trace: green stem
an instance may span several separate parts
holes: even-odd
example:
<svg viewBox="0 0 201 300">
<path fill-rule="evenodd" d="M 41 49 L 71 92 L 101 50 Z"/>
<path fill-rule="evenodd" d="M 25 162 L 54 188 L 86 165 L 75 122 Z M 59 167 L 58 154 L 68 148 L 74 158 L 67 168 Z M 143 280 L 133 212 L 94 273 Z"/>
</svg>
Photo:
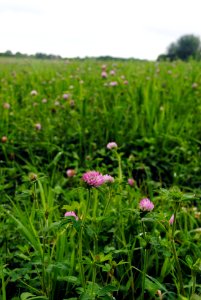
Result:
<svg viewBox="0 0 201 300">
<path fill-rule="evenodd" d="M 144 263 L 143 265 L 142 280 L 142 289 L 141 298 L 142 300 L 144 299 L 145 285 L 145 281 L 147 269 L 147 264 L 148 254 L 148 250 L 145 248 L 143 252 L 143 259 Z M 146 233 L 144 223 L 143 221 L 142 223 L 143 237 L 146 242 Z"/>
<path fill-rule="evenodd" d="M 144 299 L 145 285 L 145 281 L 147 269 L 148 252 L 148 250 L 146 249 L 144 249 L 144 263 L 143 267 L 142 282 L 142 291 L 141 298 L 142 300 Z"/>
<path fill-rule="evenodd" d="M 116 152 L 118 163 L 118 174 L 120 184 L 122 181 L 123 175 L 122 177 L 122 172 L 121 159 L 121 155 Z"/>
<path fill-rule="evenodd" d="M 185 294 L 184 286 L 183 281 L 182 275 L 181 268 L 177 254 L 176 249 L 174 237 L 175 232 L 176 228 L 176 220 L 177 212 L 179 208 L 179 204 L 177 204 L 174 214 L 174 220 L 172 229 L 172 233 L 171 242 L 173 254 L 176 266 L 176 268 L 178 276 L 179 286 L 179 290 L 180 294 L 184 296 Z"/>
<path fill-rule="evenodd" d="M 93 266 L 93 270 L 92 273 L 93 271 L 92 276 L 92 284 L 93 282 L 91 293 L 92 298 L 93 296 L 95 284 L 96 272 L 96 266 L 94 262 Z"/>
<path fill-rule="evenodd" d="M 85 291 L 85 286 L 84 271 L 82 261 L 82 243 L 83 229 L 83 225 L 82 225 L 79 235 L 79 265 L 81 280 L 82 285 Z"/>
<path fill-rule="evenodd" d="M 196 282 L 196 272 L 192 271 L 192 295 L 195 294 Z"/>
<path fill-rule="evenodd" d="M 104 209 L 103 216 L 105 216 L 106 212 L 111 200 L 111 195 L 110 186 L 109 189 L 108 199 Z"/>
<path fill-rule="evenodd" d="M 84 289 L 84 292 L 86 289 L 84 274 L 84 270 L 82 260 L 83 251 L 82 250 L 83 231 L 85 226 L 85 220 L 88 212 L 89 206 L 91 199 L 91 189 L 89 188 L 88 190 L 87 203 L 85 212 L 83 216 L 81 230 L 80 228 L 79 239 L 79 251 L 78 249 L 79 257 L 79 265 L 81 280 L 82 285 Z"/>
<path fill-rule="evenodd" d="M 6 287 L 5 283 L 3 270 L 3 266 L 2 265 L 1 273 L 2 287 L 2 300 L 6 300 Z"/>
</svg>

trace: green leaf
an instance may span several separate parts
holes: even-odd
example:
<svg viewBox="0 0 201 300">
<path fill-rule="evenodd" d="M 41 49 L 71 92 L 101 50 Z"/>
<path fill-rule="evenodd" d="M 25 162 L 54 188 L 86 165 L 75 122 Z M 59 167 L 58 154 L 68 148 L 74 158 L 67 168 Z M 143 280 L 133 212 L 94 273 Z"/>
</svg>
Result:
<svg viewBox="0 0 201 300">
<path fill-rule="evenodd" d="M 59 281 L 65 281 L 76 284 L 80 284 L 80 281 L 77 277 L 73 276 L 62 276 L 64 277 L 61 276 L 56 279 Z"/>
<path fill-rule="evenodd" d="M 193 265 L 193 260 L 191 256 L 190 255 L 186 255 L 186 256 L 185 258 L 186 262 L 191 269 Z"/>
<path fill-rule="evenodd" d="M 193 294 L 190 299 L 191 300 L 200 300 L 201 298 L 201 296 L 197 294 Z"/>
<path fill-rule="evenodd" d="M 24 292 L 26 293 L 22 293 L 20 297 L 21 300 L 36 300 L 34 299 L 41 300 L 45 300 L 49 299 L 45 296 L 36 296 L 28 292 Z"/>
<path fill-rule="evenodd" d="M 22 299 L 20 300 L 25 300 L 30 298 L 31 297 L 36 296 L 28 292 L 24 292 L 26 293 L 22 293 L 20 298 Z"/>
<path fill-rule="evenodd" d="M 116 291 L 118 291 L 118 288 L 112 285 L 108 285 L 104 287 L 99 290 L 97 294 L 99 296 L 105 296 L 109 293 Z"/>
</svg>

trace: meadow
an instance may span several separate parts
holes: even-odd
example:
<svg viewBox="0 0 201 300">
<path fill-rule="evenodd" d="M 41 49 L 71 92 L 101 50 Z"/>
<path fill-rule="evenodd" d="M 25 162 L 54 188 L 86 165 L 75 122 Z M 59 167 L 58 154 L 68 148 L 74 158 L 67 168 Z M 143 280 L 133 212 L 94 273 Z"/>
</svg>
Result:
<svg viewBox="0 0 201 300">
<path fill-rule="evenodd" d="M 201 299 L 201 200 L 201 62 L 180 62 L 104 61 L 94 59 L 76 60 L 45 60 L 0 58 L 0 270 L 0 300 L 30 300 L 34 299 L 61 300 L 96 300 L 125 299 L 194 300 Z"/>
</svg>

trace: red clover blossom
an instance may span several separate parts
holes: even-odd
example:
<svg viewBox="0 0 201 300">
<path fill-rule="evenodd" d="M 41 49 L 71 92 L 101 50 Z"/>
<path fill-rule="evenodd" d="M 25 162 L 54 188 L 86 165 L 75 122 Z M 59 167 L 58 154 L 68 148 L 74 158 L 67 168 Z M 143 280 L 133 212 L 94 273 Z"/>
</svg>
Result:
<svg viewBox="0 0 201 300">
<path fill-rule="evenodd" d="M 100 186 L 105 183 L 105 181 L 104 176 L 100 173 L 96 171 L 89 171 L 85 173 L 84 173 L 82 177 L 83 181 L 88 184 L 88 185 L 92 187 L 96 187 Z"/>
<path fill-rule="evenodd" d="M 67 212 L 66 212 L 64 216 L 67 217 L 73 217 L 77 220 L 75 221 L 78 221 L 78 217 L 75 213 L 74 211 L 69 211 Z"/>
<path fill-rule="evenodd" d="M 154 204 L 147 198 L 145 198 L 141 200 L 139 204 L 141 210 L 144 211 L 152 211 L 154 207 Z"/>
</svg>

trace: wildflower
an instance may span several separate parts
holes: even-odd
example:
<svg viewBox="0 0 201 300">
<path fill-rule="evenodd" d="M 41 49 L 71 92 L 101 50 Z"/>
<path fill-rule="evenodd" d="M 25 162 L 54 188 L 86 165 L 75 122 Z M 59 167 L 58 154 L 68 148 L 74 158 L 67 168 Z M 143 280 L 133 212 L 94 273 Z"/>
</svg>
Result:
<svg viewBox="0 0 201 300">
<path fill-rule="evenodd" d="M 194 215 L 196 219 L 199 219 L 201 215 L 201 212 L 195 212 Z"/>
<path fill-rule="evenodd" d="M 73 169 L 69 169 L 66 171 L 67 177 L 74 177 L 76 173 L 77 172 Z"/>
<path fill-rule="evenodd" d="M 43 100 L 42 98 L 42 103 L 47 103 L 47 99 L 45 97 Z"/>
<path fill-rule="evenodd" d="M 60 102 L 59 101 L 55 101 L 54 104 L 56 106 L 60 106 Z"/>
<path fill-rule="evenodd" d="M 4 109 L 10 109 L 10 104 L 8 103 L 4 103 L 3 106 Z"/>
<path fill-rule="evenodd" d="M 104 63 L 101 67 L 103 72 L 104 71 L 105 71 L 107 67 Z"/>
<path fill-rule="evenodd" d="M 115 71 L 113 70 L 111 70 L 110 73 L 110 75 L 114 76 L 115 75 Z"/>
<path fill-rule="evenodd" d="M 36 123 L 35 126 L 36 131 L 37 130 L 41 130 L 42 128 L 42 127 L 40 123 Z"/>
<path fill-rule="evenodd" d="M 107 74 L 106 71 L 102 71 L 101 75 L 103 79 L 104 78 L 107 78 Z"/>
<path fill-rule="evenodd" d="M 192 85 L 192 88 L 195 89 L 199 86 L 198 85 L 195 81 Z"/>
<path fill-rule="evenodd" d="M 35 90 L 33 90 L 30 92 L 31 96 L 37 96 L 38 94 L 39 93 Z"/>
<path fill-rule="evenodd" d="M 156 294 L 159 296 L 159 300 L 162 300 L 163 299 L 163 295 L 161 291 L 162 290 L 157 290 Z"/>
<path fill-rule="evenodd" d="M 139 204 L 141 210 L 146 211 L 152 211 L 154 207 L 154 204 L 149 200 L 151 199 L 145 198 L 141 200 Z"/>
<path fill-rule="evenodd" d="M 110 142 L 107 144 L 107 148 L 110 149 L 116 148 L 119 146 L 115 143 L 117 142 Z"/>
<path fill-rule="evenodd" d="M 128 179 L 128 183 L 130 186 L 134 186 L 135 182 L 136 181 L 132 178 L 130 178 Z"/>
<path fill-rule="evenodd" d="M 69 98 L 69 94 L 65 94 L 67 93 L 63 94 L 63 99 L 68 99 Z"/>
<path fill-rule="evenodd" d="M 122 83 L 124 83 L 124 85 L 128 85 L 128 80 L 126 80 Z"/>
<path fill-rule="evenodd" d="M 114 177 L 111 176 L 107 174 L 102 176 L 104 177 L 104 182 L 107 183 L 113 183 L 114 181 Z"/>
<path fill-rule="evenodd" d="M 75 105 L 75 101 L 71 99 L 69 103 L 70 105 L 70 107 L 74 107 Z"/>
<path fill-rule="evenodd" d="M 33 173 L 29 173 L 29 177 L 30 181 L 34 181 L 37 180 L 38 177 L 37 174 L 36 174 L 32 172 Z"/>
<path fill-rule="evenodd" d="M 117 86 L 119 84 L 115 81 L 113 81 L 108 84 L 111 86 Z"/>
<path fill-rule="evenodd" d="M 95 187 L 101 186 L 101 185 L 105 183 L 105 181 L 104 176 L 100 173 L 96 171 L 89 171 L 85 173 L 84 173 L 82 177 L 82 180 L 90 186 Z"/>
<path fill-rule="evenodd" d="M 7 142 L 7 138 L 8 137 L 4 136 L 1 138 L 2 143 L 6 143 Z"/>
<path fill-rule="evenodd" d="M 73 217 L 77 220 L 75 221 L 78 221 L 78 217 L 75 213 L 74 211 L 69 211 L 65 213 L 64 216 L 67 217 Z"/>
<path fill-rule="evenodd" d="M 174 214 L 172 214 L 171 219 L 170 217 L 169 223 L 171 226 L 174 222 Z"/>
</svg>

